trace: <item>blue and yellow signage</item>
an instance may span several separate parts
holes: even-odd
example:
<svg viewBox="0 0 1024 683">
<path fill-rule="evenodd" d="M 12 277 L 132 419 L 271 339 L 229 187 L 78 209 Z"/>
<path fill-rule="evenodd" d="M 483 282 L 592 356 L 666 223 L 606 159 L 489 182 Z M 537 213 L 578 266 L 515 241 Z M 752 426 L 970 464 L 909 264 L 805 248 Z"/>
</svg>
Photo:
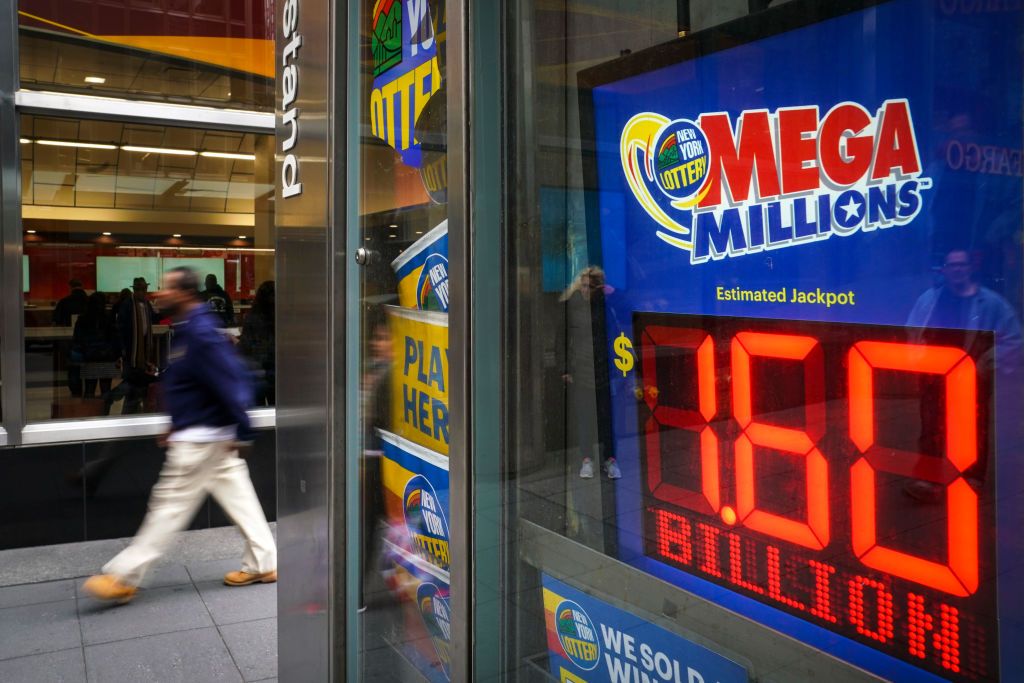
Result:
<svg viewBox="0 0 1024 683">
<path fill-rule="evenodd" d="M 399 302 L 402 307 L 447 312 L 450 298 L 449 287 L 447 219 L 422 237 L 391 263 L 399 282 Z"/>
<path fill-rule="evenodd" d="M 557 680 L 566 683 L 601 683 L 645 681 L 651 683 L 745 683 L 749 680 L 747 672 L 742 666 L 709 649 L 691 642 L 635 615 L 612 606 L 542 573 L 543 595 L 550 671 Z"/>
<path fill-rule="evenodd" d="M 448 314 L 389 307 L 394 354 L 394 363 L 392 375 L 392 427 L 396 434 L 416 444 L 446 456 L 449 448 L 448 376 Z"/>
<path fill-rule="evenodd" d="M 372 16 L 371 45 L 374 77 L 370 99 L 370 117 L 372 133 L 398 151 L 405 165 L 418 168 L 422 165 L 419 142 L 415 132 L 415 122 L 431 97 L 441 88 L 442 80 L 437 38 L 428 0 L 375 0 Z"/>
</svg>

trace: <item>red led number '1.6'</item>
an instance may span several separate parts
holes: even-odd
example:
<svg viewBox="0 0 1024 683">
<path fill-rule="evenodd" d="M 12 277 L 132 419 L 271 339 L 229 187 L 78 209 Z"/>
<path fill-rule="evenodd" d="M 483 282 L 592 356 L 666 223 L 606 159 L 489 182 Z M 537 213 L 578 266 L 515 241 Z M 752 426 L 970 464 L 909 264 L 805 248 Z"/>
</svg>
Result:
<svg viewBox="0 0 1024 683">
<path fill-rule="evenodd" d="M 991 429 L 988 424 L 991 376 L 980 376 L 975 357 L 992 350 L 992 335 L 943 330 L 920 332 L 877 326 L 778 322 L 635 313 L 643 404 L 641 461 L 650 501 L 646 525 L 654 531 L 647 547 L 656 557 L 822 624 L 920 666 L 976 680 L 993 680 L 997 670 L 994 589 L 983 584 L 981 567 L 994 563 L 990 532 L 980 535 L 983 496 L 991 497 L 992 483 L 985 474 Z"/>
</svg>

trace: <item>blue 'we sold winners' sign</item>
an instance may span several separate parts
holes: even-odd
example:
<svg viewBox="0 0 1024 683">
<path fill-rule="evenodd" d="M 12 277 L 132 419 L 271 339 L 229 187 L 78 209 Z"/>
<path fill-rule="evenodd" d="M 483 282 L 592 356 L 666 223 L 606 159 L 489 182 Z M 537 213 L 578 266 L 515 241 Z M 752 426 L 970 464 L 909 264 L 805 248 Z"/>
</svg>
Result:
<svg viewBox="0 0 1024 683">
<path fill-rule="evenodd" d="M 564 683 L 745 683 L 749 678 L 743 667 L 706 648 L 688 641 L 631 613 L 611 606 L 546 575 L 542 575 L 543 590 L 550 668 L 552 675 Z"/>
</svg>

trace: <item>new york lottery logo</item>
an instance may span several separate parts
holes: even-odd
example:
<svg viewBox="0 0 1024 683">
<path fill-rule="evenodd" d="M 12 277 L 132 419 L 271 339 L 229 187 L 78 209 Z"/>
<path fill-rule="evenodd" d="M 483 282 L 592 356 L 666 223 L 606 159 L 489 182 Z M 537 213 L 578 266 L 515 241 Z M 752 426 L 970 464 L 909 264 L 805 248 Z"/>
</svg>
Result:
<svg viewBox="0 0 1024 683">
<path fill-rule="evenodd" d="M 418 305 L 421 310 L 439 310 L 447 313 L 449 306 L 449 285 L 448 260 L 441 254 L 433 253 L 428 256 L 420 274 L 417 286 L 417 293 Z"/>
<path fill-rule="evenodd" d="M 663 242 L 689 253 L 692 265 L 876 230 L 907 225 L 919 214 L 923 204 L 922 193 L 933 185 L 931 179 L 921 176 L 922 168 L 909 102 L 904 99 L 885 100 L 873 113 L 857 102 L 841 102 L 822 114 L 816 105 L 742 111 L 736 118 L 726 112 L 706 113 L 694 119 L 671 119 L 653 111 L 636 114 L 624 126 L 620 141 L 621 165 L 628 185 L 640 206 L 656 224 L 656 234 Z"/>
<path fill-rule="evenodd" d="M 411 543 L 421 558 L 446 571 L 450 570 L 449 541 L 449 530 L 440 502 L 432 485 L 423 475 L 416 475 L 408 482 L 403 496 L 405 520 Z"/>
<path fill-rule="evenodd" d="M 566 657 L 578 667 L 584 670 L 591 670 L 597 667 L 600 657 L 600 644 L 598 640 L 597 629 L 587 613 L 576 602 L 569 600 L 563 600 L 555 610 L 556 628 L 559 641 Z"/>
</svg>

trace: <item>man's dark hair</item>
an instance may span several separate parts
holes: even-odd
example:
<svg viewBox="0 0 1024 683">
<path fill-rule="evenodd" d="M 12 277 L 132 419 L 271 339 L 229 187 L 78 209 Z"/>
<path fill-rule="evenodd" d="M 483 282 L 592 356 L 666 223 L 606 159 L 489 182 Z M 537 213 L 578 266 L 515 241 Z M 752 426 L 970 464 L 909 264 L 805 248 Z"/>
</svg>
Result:
<svg viewBox="0 0 1024 683">
<path fill-rule="evenodd" d="M 216 285 L 218 280 L 216 275 L 211 273 L 206 276 L 205 280 L 208 285 L 212 282 L 213 285 Z"/>
<path fill-rule="evenodd" d="M 178 266 L 166 272 L 178 275 L 174 288 L 181 291 L 187 292 L 195 296 L 199 296 L 199 277 L 197 272 L 192 268 L 185 266 Z"/>
<path fill-rule="evenodd" d="M 81 281 L 77 279 L 71 279 L 69 282 L 69 286 L 73 289 L 79 289 L 83 287 L 83 285 Z"/>
</svg>

